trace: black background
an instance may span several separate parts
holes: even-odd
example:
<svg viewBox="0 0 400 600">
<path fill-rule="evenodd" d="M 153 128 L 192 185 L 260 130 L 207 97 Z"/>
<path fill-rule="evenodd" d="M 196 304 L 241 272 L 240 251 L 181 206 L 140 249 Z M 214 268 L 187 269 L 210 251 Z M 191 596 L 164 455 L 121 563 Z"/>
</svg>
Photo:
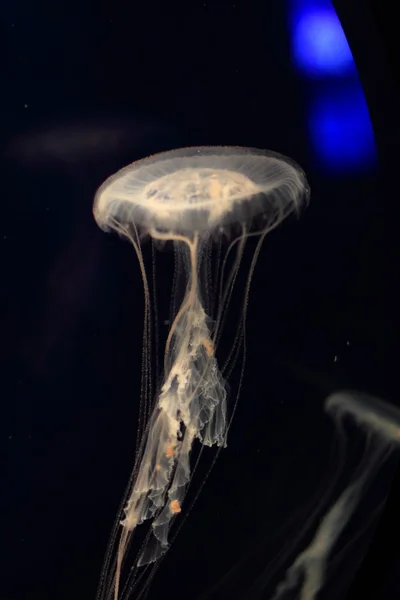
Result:
<svg viewBox="0 0 400 600">
<path fill-rule="evenodd" d="M 91 213 L 94 192 L 105 178 L 126 164 L 153 152 L 188 145 L 239 145 L 272 149 L 294 158 L 307 172 L 312 192 L 310 206 L 299 221 L 287 222 L 267 239 L 255 273 L 248 318 L 248 352 L 245 381 L 228 442 L 187 522 L 160 568 L 148 598 L 198 598 L 241 559 L 234 577 L 211 598 L 250 598 L 249 587 L 276 553 L 276 545 L 296 530 L 296 523 L 276 541 L 267 532 L 287 522 L 329 475 L 329 452 L 334 435 L 332 425 L 323 415 L 323 400 L 332 390 L 351 388 L 374 394 L 397 405 L 395 319 L 398 262 L 396 220 L 399 123 L 398 74 L 390 14 L 353 3 L 337 2 L 337 10 L 350 44 L 369 105 L 381 167 L 362 174 L 327 174 L 313 161 L 304 120 L 304 107 L 310 90 L 291 65 L 285 2 L 244 3 L 188 2 L 182 6 L 168 3 L 27 3 L 18 1 L 1 4 L 3 39 L 1 113 L 3 185 L 1 222 L 3 411 L 1 429 L 5 455 L 1 503 L 1 600 L 94 598 L 107 540 L 133 462 L 140 376 L 143 301 L 139 269 L 131 246 L 98 230 Z M 365 562 L 346 560 L 340 567 L 345 587 L 358 569 L 349 598 L 368 588 L 367 598 L 397 598 L 400 590 L 396 574 L 396 480 L 380 526 L 364 543 Z M 382 470 L 375 493 L 380 499 L 389 488 L 396 465 L 394 460 Z M 162 254 L 159 296 L 164 300 L 173 255 Z M 346 597 L 336 572 L 331 598 Z"/>
</svg>

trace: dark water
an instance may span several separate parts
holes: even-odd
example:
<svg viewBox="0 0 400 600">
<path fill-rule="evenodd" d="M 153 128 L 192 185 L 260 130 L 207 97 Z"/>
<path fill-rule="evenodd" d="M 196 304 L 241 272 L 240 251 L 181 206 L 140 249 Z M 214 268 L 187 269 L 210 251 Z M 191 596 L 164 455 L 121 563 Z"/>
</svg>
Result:
<svg viewBox="0 0 400 600">
<path fill-rule="evenodd" d="M 334 426 L 322 409 L 325 397 L 333 391 L 349 388 L 375 395 L 395 405 L 399 402 L 389 365 L 394 339 L 395 260 L 388 231 L 395 191 L 390 180 L 392 153 L 388 148 L 390 132 L 382 129 L 375 96 L 364 96 L 359 76 L 366 72 L 362 41 L 348 37 L 355 61 L 329 1 L 230 3 L 189 2 L 186 6 L 91 2 L 30 6 L 25 2 L 6 3 L 2 9 L 7 51 L 1 103 L 3 184 L 1 229 L 3 409 L 1 430 L 5 456 L 2 492 L 1 598 L 5 600 L 95 598 L 104 552 L 134 458 L 141 368 L 143 301 L 139 268 L 131 246 L 98 230 L 91 213 L 94 193 L 103 180 L 122 166 L 151 153 L 188 145 L 237 145 L 271 149 L 294 158 L 306 172 L 312 190 L 310 205 L 298 221 L 291 219 L 266 239 L 254 276 L 247 325 L 247 363 L 242 392 L 228 440 L 194 508 L 158 572 L 147 598 L 268 598 L 304 543 L 289 546 L 309 514 L 311 500 L 328 489 L 335 470 L 331 454 L 335 439 Z M 347 539 L 356 540 L 335 572 L 335 562 L 322 598 L 356 597 L 363 582 L 376 570 L 381 588 L 368 598 L 396 598 L 395 557 L 384 554 L 385 572 L 361 566 L 376 563 L 369 552 L 387 553 L 390 543 L 368 520 L 388 493 L 396 466 L 396 453 L 378 472 Z M 167 318 L 173 254 L 166 252 L 159 255 L 157 282 L 162 319 Z M 356 429 L 350 437 L 344 480 L 362 455 L 363 436 Z M 267 569 L 286 545 L 292 550 L 276 571 Z M 209 463 L 207 456 L 194 488 L 199 485 Z M 363 89 L 375 89 L 369 78 Z M 161 319 L 161 338 L 167 333 Z M 149 245 L 144 257 L 151 262 Z"/>
</svg>

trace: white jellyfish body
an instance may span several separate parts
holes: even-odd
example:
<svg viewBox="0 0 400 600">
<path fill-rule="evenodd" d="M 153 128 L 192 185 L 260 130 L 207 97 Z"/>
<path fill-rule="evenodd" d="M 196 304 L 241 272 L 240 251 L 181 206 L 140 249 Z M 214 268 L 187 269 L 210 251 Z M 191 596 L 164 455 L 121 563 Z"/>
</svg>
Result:
<svg viewBox="0 0 400 600">
<path fill-rule="evenodd" d="M 157 231 L 169 232 L 172 240 L 179 234 L 192 238 L 194 234 L 207 237 L 216 229 L 228 227 L 233 224 L 250 226 L 253 218 L 261 217 L 264 224 L 262 230 L 281 220 L 289 213 L 302 207 L 310 194 L 303 171 L 291 160 L 278 154 L 261 150 L 236 147 L 192 147 L 165 152 L 138 161 L 126 167 L 107 180 L 97 192 L 94 205 L 94 215 L 99 226 L 107 230 L 115 228 L 115 222 L 127 226 L 133 223 L 142 232 L 157 236 Z"/>
<path fill-rule="evenodd" d="M 236 147 L 196 147 L 165 152 L 133 163 L 108 179 L 97 192 L 93 209 L 95 218 L 101 229 L 114 230 L 131 241 L 139 259 L 145 294 L 144 356 L 142 396 L 143 404 L 139 448 L 120 524 L 121 528 L 114 566 L 110 565 L 113 548 L 108 552 L 100 597 L 118 599 L 120 595 L 122 566 L 130 539 L 136 527 L 144 521 L 151 519 L 151 532 L 147 537 L 137 560 L 137 566 L 155 562 L 166 552 L 169 543 L 168 534 L 174 517 L 180 513 L 191 476 L 190 453 L 195 439 L 207 446 L 225 446 L 229 424 L 227 416 L 227 394 L 223 369 L 219 368 L 215 352 L 224 318 L 240 264 L 246 239 L 250 236 L 260 236 L 250 265 L 235 344 L 241 344 L 251 277 L 264 236 L 291 213 L 298 210 L 308 201 L 309 189 L 303 172 L 293 161 L 272 152 Z M 173 317 L 166 343 L 161 389 L 158 395 L 152 399 L 150 365 L 151 315 L 149 285 L 141 249 L 141 241 L 146 234 L 156 241 L 172 241 L 186 278 L 182 300 Z M 227 253 L 236 250 L 235 258 L 228 274 L 225 259 L 217 271 L 220 281 L 216 281 L 215 309 L 212 315 L 206 312 L 210 277 L 203 256 L 212 240 L 233 234 Z M 128 598 L 131 589 L 127 583 L 121 597 Z M 113 547 L 118 533 L 115 528 L 111 543 Z"/>
</svg>

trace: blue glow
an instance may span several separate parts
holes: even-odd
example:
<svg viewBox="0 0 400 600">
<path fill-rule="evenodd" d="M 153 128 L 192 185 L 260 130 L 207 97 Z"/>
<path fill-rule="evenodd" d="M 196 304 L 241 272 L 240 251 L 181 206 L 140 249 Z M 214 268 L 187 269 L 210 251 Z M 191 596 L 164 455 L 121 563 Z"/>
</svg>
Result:
<svg viewBox="0 0 400 600">
<path fill-rule="evenodd" d="M 332 90 L 330 86 L 316 94 L 310 106 L 308 123 L 312 142 L 316 153 L 316 159 L 325 169 L 346 172 L 363 171 L 371 168 L 377 161 L 375 140 L 368 109 L 360 83 L 357 81 L 350 84 L 345 84 Z"/>
<path fill-rule="evenodd" d="M 295 64 L 300 71 L 311 76 L 326 76 L 347 74 L 355 70 L 352 54 L 336 12 L 329 0 L 290 0 L 290 6 L 292 51 Z"/>
</svg>

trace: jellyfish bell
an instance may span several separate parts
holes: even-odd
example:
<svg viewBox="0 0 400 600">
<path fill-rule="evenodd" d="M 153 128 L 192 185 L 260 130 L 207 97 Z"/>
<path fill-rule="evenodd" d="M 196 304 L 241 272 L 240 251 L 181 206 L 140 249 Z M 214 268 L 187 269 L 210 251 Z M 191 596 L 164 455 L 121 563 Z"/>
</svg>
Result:
<svg viewBox="0 0 400 600">
<path fill-rule="evenodd" d="M 195 232 L 204 237 L 214 231 L 221 232 L 238 223 L 254 230 L 254 223 L 261 225 L 260 230 L 271 227 L 293 211 L 298 210 L 309 200 L 309 189 L 303 171 L 290 159 L 269 151 L 237 147 L 192 147 L 164 152 L 133 163 L 109 178 L 98 190 L 94 205 L 94 216 L 100 227 L 106 230 L 128 226 L 133 222 L 137 228 L 155 236 L 159 231 L 170 234 L 172 238 L 177 235 L 192 237 Z"/>
<path fill-rule="evenodd" d="M 138 258 L 143 282 L 145 303 L 141 402 L 135 463 L 124 501 L 123 509 L 114 528 L 101 580 L 99 598 L 127 598 L 141 579 L 142 590 L 147 585 L 134 569 L 129 572 L 122 588 L 123 566 L 134 531 L 144 520 L 152 523 L 134 566 L 139 567 L 157 562 L 164 556 L 171 542 L 171 528 L 174 521 L 184 510 L 183 506 L 192 477 L 190 455 L 196 439 L 203 446 L 225 447 L 241 384 L 244 360 L 244 326 L 251 280 L 262 242 L 267 233 L 292 212 L 296 212 L 309 201 L 309 189 L 303 171 L 290 159 L 268 151 L 235 147 L 195 147 L 164 152 L 133 163 L 108 179 L 96 193 L 93 210 L 98 225 L 105 230 L 114 230 L 131 241 Z M 157 243 L 173 242 L 175 255 L 175 282 L 173 292 L 171 323 L 165 345 L 161 383 L 154 394 L 152 382 L 152 333 L 156 312 L 153 306 L 155 277 L 148 276 L 140 243 L 147 236 Z M 251 236 L 259 236 L 246 276 L 241 310 L 235 321 L 236 329 L 230 349 L 222 364 L 217 360 L 217 349 L 242 260 L 245 242 Z M 236 397 L 228 417 L 227 381 L 241 351 L 243 357 Z M 212 242 L 225 236 L 232 239 L 224 255 L 220 245 L 215 257 L 211 258 Z M 177 293 L 177 281 L 183 282 L 183 289 Z"/>
</svg>

